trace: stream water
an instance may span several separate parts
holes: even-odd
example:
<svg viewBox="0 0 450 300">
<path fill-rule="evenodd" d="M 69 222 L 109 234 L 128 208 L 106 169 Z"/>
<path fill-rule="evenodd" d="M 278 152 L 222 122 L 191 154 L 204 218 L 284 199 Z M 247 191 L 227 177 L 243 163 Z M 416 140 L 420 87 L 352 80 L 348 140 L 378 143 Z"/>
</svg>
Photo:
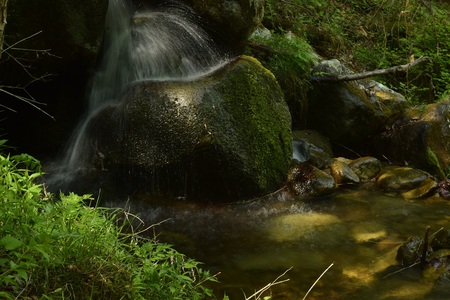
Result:
<svg viewBox="0 0 450 300">
<path fill-rule="evenodd" d="M 302 201 L 282 192 L 251 202 L 221 205 L 202 205 L 181 201 L 168 204 L 166 200 L 137 195 L 128 202 L 128 209 L 137 213 L 148 225 L 165 221 L 156 227 L 159 241 L 172 243 L 177 250 L 205 263 L 204 267 L 214 273 L 220 272 L 220 284 L 212 284 L 219 296 L 225 293 L 232 299 L 244 299 L 274 280 L 288 269 L 292 267 L 281 279 L 289 279 L 288 282 L 272 287 L 268 293 L 272 293 L 274 299 L 302 299 L 312 285 L 325 269 L 334 263 L 313 288 L 307 299 L 448 299 L 450 295 L 449 286 L 435 285 L 423 279 L 419 266 L 394 273 L 401 268 L 394 262 L 398 247 L 411 235 L 423 236 L 426 226 L 431 226 L 431 233 L 443 227 L 449 229 L 450 213 L 450 203 L 437 197 L 418 201 L 408 201 L 396 195 L 384 194 L 372 188 L 370 184 L 363 187 L 351 189 L 343 189 L 331 197 L 309 201 Z M 110 207 L 118 203 L 108 203 Z"/>
<path fill-rule="evenodd" d="M 407 201 L 394 195 L 386 195 L 368 188 L 343 189 L 331 197 L 304 202 L 282 192 L 254 201 L 236 204 L 208 205 L 154 198 L 143 195 L 131 197 L 127 203 L 131 212 L 138 213 L 148 226 L 167 220 L 157 227 L 159 241 L 172 243 L 179 251 L 205 263 L 204 268 L 219 274 L 220 283 L 212 286 L 220 296 L 225 292 L 232 299 L 243 299 L 270 282 L 289 269 L 284 277 L 290 281 L 270 288 L 274 299 L 302 299 L 316 279 L 329 265 L 334 264 L 314 287 L 307 299 L 448 299 L 450 293 L 420 279 L 420 270 L 413 268 L 388 276 L 399 268 L 394 267 L 397 248 L 409 235 L 422 235 L 428 224 L 434 230 L 448 226 L 450 211 L 449 203 L 438 198 L 421 201 Z M 110 0 L 106 27 L 105 48 L 100 68 L 94 78 L 89 96 L 89 109 L 70 145 L 62 165 L 63 170 L 55 181 L 68 181 L 73 171 L 83 165 L 83 137 L 83 128 L 93 114 L 104 106 L 116 102 L 125 88 L 133 81 L 146 79 L 159 80 L 192 78 L 219 66 L 226 60 L 222 54 L 216 52 L 213 43 L 197 24 L 193 13 L 177 4 L 136 13 L 126 0 Z M 124 207 L 126 201 L 119 200 L 104 205 Z"/>
</svg>

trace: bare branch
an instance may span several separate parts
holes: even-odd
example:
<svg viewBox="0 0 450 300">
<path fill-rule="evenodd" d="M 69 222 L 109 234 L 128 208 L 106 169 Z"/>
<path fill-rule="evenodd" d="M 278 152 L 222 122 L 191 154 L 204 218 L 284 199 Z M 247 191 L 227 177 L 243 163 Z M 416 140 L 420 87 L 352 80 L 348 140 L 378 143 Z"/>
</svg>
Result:
<svg viewBox="0 0 450 300">
<path fill-rule="evenodd" d="M 407 64 L 397 66 L 389 67 L 391 68 L 382 69 L 360 73 L 354 74 L 341 75 L 331 76 L 312 76 L 310 81 L 323 82 L 338 82 L 358 80 L 366 78 L 380 75 L 402 73 L 407 72 L 411 68 L 420 64 L 431 61 L 429 57 L 424 56 L 417 59 Z"/>
<path fill-rule="evenodd" d="M 19 65 L 26 73 L 31 79 L 28 83 L 23 86 L 12 86 L 0 85 L 0 93 L 3 93 L 23 102 L 31 106 L 49 117 L 55 121 L 54 117 L 38 106 L 46 104 L 35 100 L 33 96 L 27 91 L 27 87 L 33 83 L 37 81 L 46 81 L 47 77 L 51 76 L 50 74 L 46 74 L 39 76 L 35 76 L 28 70 L 33 67 L 30 65 L 26 65 L 22 62 L 30 61 L 25 59 L 20 59 L 10 53 L 10 51 L 25 51 L 51 55 L 53 55 L 49 53 L 50 49 L 31 49 L 21 48 L 15 47 L 23 42 L 32 38 L 43 32 L 39 31 L 16 42 L 11 45 L 7 45 L 6 49 L 0 48 L 0 58 L 2 54 L 7 54 L 7 59 L 11 59 Z M 20 89 L 25 96 L 11 92 L 10 90 L 15 90 Z M 0 104 L 0 106 L 13 112 L 17 112 L 15 110 L 5 105 Z"/>
<path fill-rule="evenodd" d="M 21 43 L 38 35 L 43 32 L 41 31 L 39 31 L 35 33 L 18 41 L 13 44 L 9 46 L 5 49 L 2 51 L 6 51 Z"/>
<path fill-rule="evenodd" d="M 40 111 L 52 119 L 55 120 L 55 118 L 51 115 L 45 111 L 35 104 L 36 102 L 39 103 L 33 99 L 27 98 L 10 92 L 0 87 L 0 93 L 4 93 L 23 102 L 24 102 L 31 106 Z M 11 109 L 10 109 L 8 110 L 15 111 Z M 5 107 L 4 105 L 1 106 Z"/>
</svg>

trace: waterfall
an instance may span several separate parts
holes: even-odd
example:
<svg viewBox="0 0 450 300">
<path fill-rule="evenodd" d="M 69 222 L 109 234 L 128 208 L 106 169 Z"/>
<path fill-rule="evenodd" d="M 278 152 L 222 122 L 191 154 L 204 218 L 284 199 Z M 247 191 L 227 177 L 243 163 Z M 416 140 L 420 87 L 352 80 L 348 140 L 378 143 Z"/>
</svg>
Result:
<svg viewBox="0 0 450 300">
<path fill-rule="evenodd" d="M 106 22 L 105 44 L 100 69 L 94 77 L 89 98 L 90 109 L 94 110 L 104 104 L 115 100 L 131 82 L 141 80 L 185 80 L 210 71 L 225 62 L 224 56 L 217 48 L 213 41 L 208 35 L 198 24 L 199 19 L 189 7 L 177 2 L 171 2 L 141 11 L 137 9 L 127 0 L 110 0 Z"/>
<path fill-rule="evenodd" d="M 80 123 L 67 147 L 65 157 L 58 165 L 56 173 L 49 178 L 48 183 L 57 186 L 66 185 L 74 177 L 78 176 L 78 171 L 89 167 L 84 162 L 86 149 L 95 147 L 85 136 L 86 127 L 92 117 L 107 106 L 118 102 L 122 94 L 132 82 L 146 80 L 158 81 L 177 80 L 192 80 L 198 76 L 202 76 L 222 66 L 228 61 L 227 56 L 218 49 L 213 40 L 200 25 L 200 20 L 193 10 L 185 5 L 176 1 L 168 1 L 152 7 L 142 9 L 134 4 L 129 0 L 109 0 L 101 58 L 98 70 L 92 78 L 88 92 L 88 111 Z"/>
</svg>

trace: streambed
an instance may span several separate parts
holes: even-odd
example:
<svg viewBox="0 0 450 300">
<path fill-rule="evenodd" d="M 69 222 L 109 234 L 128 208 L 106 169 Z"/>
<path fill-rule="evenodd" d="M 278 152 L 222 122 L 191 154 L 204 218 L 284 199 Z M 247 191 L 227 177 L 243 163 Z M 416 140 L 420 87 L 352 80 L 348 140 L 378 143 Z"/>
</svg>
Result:
<svg viewBox="0 0 450 300">
<path fill-rule="evenodd" d="M 450 295 L 449 286 L 434 285 L 421 279 L 421 269 L 416 267 L 393 273 L 400 269 L 394 262 L 398 247 L 411 235 L 423 236 L 426 226 L 431 226 L 431 233 L 443 227 L 449 230 L 450 202 L 437 197 L 412 201 L 406 200 L 397 195 L 381 193 L 368 184 L 362 187 L 342 189 L 332 197 L 302 201 L 282 191 L 259 200 L 237 204 L 209 205 L 190 203 L 181 200 L 177 202 L 137 195 L 127 204 L 132 212 L 136 212 L 148 224 L 155 224 L 167 220 L 155 228 L 159 240 L 173 244 L 177 250 L 205 263 L 204 268 L 211 270 L 212 275 L 220 271 L 219 279 L 221 283 L 211 286 L 220 294 L 224 292 L 232 299 L 243 299 L 272 281 L 288 269 L 293 267 L 282 279 L 291 279 L 287 282 L 271 288 L 273 299 L 301 299 L 319 276 L 330 264 L 334 264 L 314 287 L 307 299 L 447 299 Z M 110 206 L 117 206 L 117 203 L 106 203 Z"/>
</svg>

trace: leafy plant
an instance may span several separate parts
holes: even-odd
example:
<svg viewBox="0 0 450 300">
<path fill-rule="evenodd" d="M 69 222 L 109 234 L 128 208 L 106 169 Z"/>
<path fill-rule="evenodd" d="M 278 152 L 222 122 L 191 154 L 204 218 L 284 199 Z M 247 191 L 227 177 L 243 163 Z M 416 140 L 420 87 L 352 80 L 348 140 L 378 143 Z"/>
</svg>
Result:
<svg viewBox="0 0 450 300">
<path fill-rule="evenodd" d="M 118 226 L 120 213 L 127 213 L 122 210 L 114 210 L 98 207 L 89 207 L 85 202 L 94 201 L 88 196 L 79 196 L 74 194 L 62 195 L 57 200 L 53 195 L 46 193 L 43 185 L 34 183 L 41 176 L 38 161 L 28 155 L 0 155 L 0 297 L 8 299 L 26 298 L 49 299 L 201 299 L 212 295 L 212 291 L 202 286 L 205 281 L 215 281 L 214 277 L 199 267 L 199 263 L 180 254 L 168 245 L 158 243 L 153 240 L 144 240 L 136 234 L 125 233 L 125 228 L 132 225 L 129 221 Z"/>
<path fill-rule="evenodd" d="M 403 94 L 414 104 L 430 103 L 443 98 L 450 88 L 450 52 L 450 4 L 446 1 L 396 0 L 348 0 L 344 1 L 306 0 L 267 0 L 266 5 L 266 14 L 264 25 L 275 32 L 291 31 L 298 36 L 304 36 L 317 53 L 325 58 L 337 58 L 356 71 L 365 71 L 406 64 L 415 57 L 426 56 L 431 58 L 432 63 L 410 71 L 405 75 L 392 75 L 377 79 Z"/>
</svg>

